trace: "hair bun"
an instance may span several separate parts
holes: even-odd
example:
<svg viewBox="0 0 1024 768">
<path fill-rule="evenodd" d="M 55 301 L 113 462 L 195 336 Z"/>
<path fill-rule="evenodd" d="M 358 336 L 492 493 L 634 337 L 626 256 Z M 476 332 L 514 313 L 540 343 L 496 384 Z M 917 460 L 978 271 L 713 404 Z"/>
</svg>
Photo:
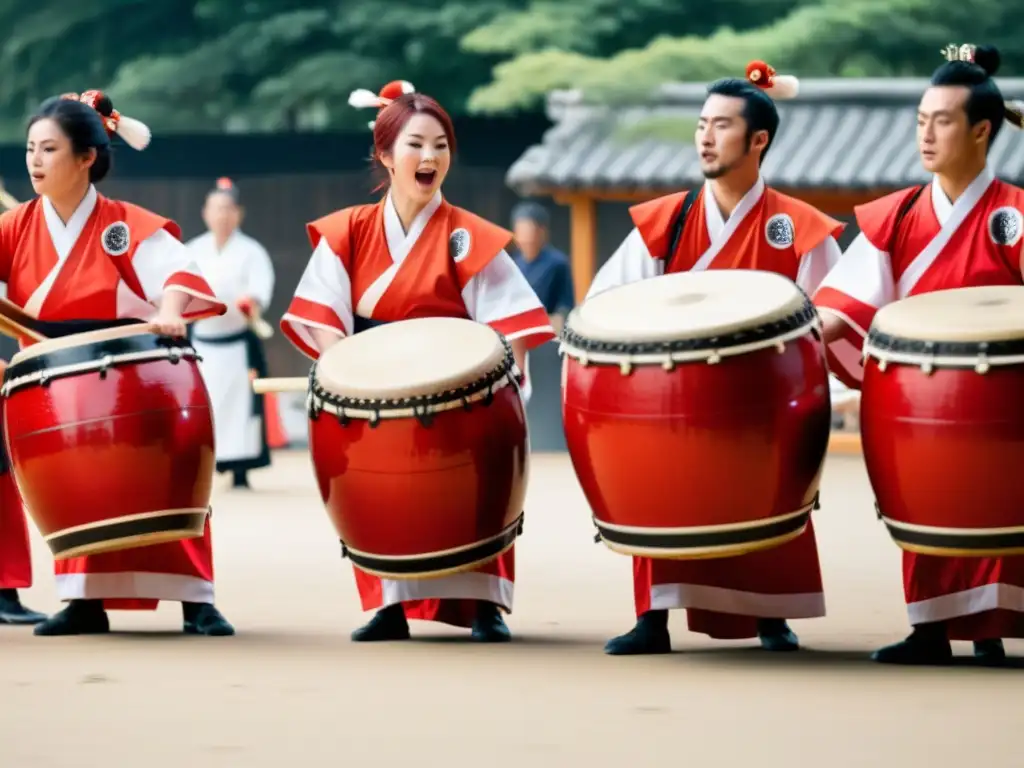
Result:
<svg viewBox="0 0 1024 768">
<path fill-rule="evenodd" d="M 989 77 L 993 77 L 999 69 L 1001 62 L 1001 58 L 998 50 L 995 46 L 987 45 L 978 45 L 974 52 L 974 63 L 982 68 Z"/>
</svg>

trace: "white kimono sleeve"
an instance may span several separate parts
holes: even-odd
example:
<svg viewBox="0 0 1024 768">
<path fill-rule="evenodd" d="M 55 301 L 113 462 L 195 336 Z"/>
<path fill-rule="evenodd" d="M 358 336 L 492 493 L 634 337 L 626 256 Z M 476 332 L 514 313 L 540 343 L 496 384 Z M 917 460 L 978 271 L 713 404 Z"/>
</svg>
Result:
<svg viewBox="0 0 1024 768">
<path fill-rule="evenodd" d="M 858 388 L 863 378 L 862 348 L 875 313 L 881 308 L 897 298 L 889 254 L 876 248 L 863 234 L 859 234 L 822 282 L 814 295 L 814 303 L 823 317 L 830 314 L 841 318 L 845 327 L 843 335 L 829 345 L 827 352 L 832 373 L 846 385 Z"/>
<path fill-rule="evenodd" d="M 190 298 L 181 316 L 191 320 L 225 314 L 226 307 L 215 295 L 187 246 L 164 229 L 160 229 L 136 246 L 131 265 L 145 296 L 146 301 L 153 305 L 159 305 L 165 293 L 173 291 L 184 293 Z"/>
<path fill-rule="evenodd" d="M 837 242 L 833 236 L 829 236 L 816 247 L 802 256 L 799 266 L 796 281 L 797 285 L 809 296 L 813 296 L 824 279 L 836 265 L 842 256 L 842 252 Z"/>
<path fill-rule="evenodd" d="M 317 359 L 321 351 L 309 330 L 317 328 L 329 331 L 341 337 L 352 333 L 354 324 L 350 278 L 340 257 L 331 250 L 326 238 L 321 238 L 300 280 L 291 303 L 281 321 L 282 331 L 297 348 L 312 359 Z"/>
<path fill-rule="evenodd" d="M 586 295 L 589 298 L 609 289 L 623 285 L 662 275 L 665 267 L 663 260 L 652 257 L 638 229 L 634 228 L 597 273 Z"/>
<path fill-rule="evenodd" d="M 507 252 L 503 250 L 467 283 L 462 292 L 462 297 L 470 317 L 475 321 L 489 325 L 510 340 L 524 339 L 528 350 L 556 338 L 550 319 L 539 298 Z M 528 402 L 532 389 L 528 370 L 529 358 L 527 354 L 523 374 L 522 392 L 524 401 Z"/>
<path fill-rule="evenodd" d="M 266 249 L 258 243 L 253 241 L 246 260 L 246 292 L 258 303 L 261 310 L 266 310 L 272 299 L 275 282 L 275 275 L 272 260 Z"/>
</svg>

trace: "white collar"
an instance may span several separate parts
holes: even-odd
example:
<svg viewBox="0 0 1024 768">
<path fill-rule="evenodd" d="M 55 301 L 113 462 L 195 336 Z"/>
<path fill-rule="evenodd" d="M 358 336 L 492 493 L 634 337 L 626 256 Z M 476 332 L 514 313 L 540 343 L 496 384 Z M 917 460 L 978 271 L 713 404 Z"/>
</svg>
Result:
<svg viewBox="0 0 1024 768">
<path fill-rule="evenodd" d="M 415 218 L 411 224 L 408 232 L 405 232 L 389 190 L 384 202 L 384 220 L 385 234 L 389 250 L 394 261 L 401 262 L 415 244 L 432 216 L 440 207 L 443 198 L 439 189 L 423 209 Z"/>
<path fill-rule="evenodd" d="M 951 201 L 942 189 L 937 175 L 934 175 L 931 187 L 931 198 L 934 211 L 941 226 L 945 224 L 953 213 L 955 202 Z M 982 171 L 968 186 L 961 195 L 961 199 L 980 198 L 989 185 L 994 181 L 995 175 L 987 164 Z"/>
<path fill-rule="evenodd" d="M 721 235 L 726 226 L 726 222 L 712 191 L 711 180 L 706 180 L 704 187 L 704 196 L 705 216 L 709 235 L 712 241 L 717 240 Z M 736 219 L 737 225 L 753 207 L 762 196 L 766 187 L 763 177 L 759 175 L 755 183 L 741 199 L 732 213 L 730 220 Z"/>
<path fill-rule="evenodd" d="M 44 213 L 48 225 L 51 229 L 55 228 L 70 233 L 74 231 L 76 236 L 80 233 L 89 217 L 95 208 L 98 196 L 94 185 L 90 184 L 86 194 L 66 224 L 62 221 L 51 201 L 48 197 L 43 196 Z"/>
<path fill-rule="evenodd" d="M 94 185 L 90 184 L 89 188 L 85 196 L 65 225 L 61 219 L 52 203 L 47 197 L 43 197 L 43 205 L 44 219 L 53 244 L 61 260 L 66 259 L 78 239 L 95 208 L 98 196 Z"/>
</svg>

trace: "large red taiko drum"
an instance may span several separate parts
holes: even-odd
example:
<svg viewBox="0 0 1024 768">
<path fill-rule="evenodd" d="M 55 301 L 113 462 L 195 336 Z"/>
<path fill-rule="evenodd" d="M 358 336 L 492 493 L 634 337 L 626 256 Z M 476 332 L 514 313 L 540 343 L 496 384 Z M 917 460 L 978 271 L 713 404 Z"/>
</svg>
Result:
<svg viewBox="0 0 1024 768">
<path fill-rule="evenodd" d="M 1024 286 L 988 286 L 939 291 L 912 296 L 886 306 L 875 315 L 866 343 L 860 419 L 864 457 L 879 514 L 894 541 L 905 551 L 944 556 L 988 556 L 1024 554 L 1024 485 L 1019 476 L 1024 458 Z"/>
<path fill-rule="evenodd" d="M 343 546 L 343 553 L 361 570 L 390 579 L 435 577 L 472 569 L 499 556 L 512 546 L 521 528 L 529 458 L 527 422 L 510 344 L 497 332 L 483 324 L 456 318 L 422 318 L 381 325 L 343 339 L 326 351 L 311 371 L 309 400 L 311 456 L 322 497 Z"/>
<path fill-rule="evenodd" d="M 198 367 L 195 351 L 183 340 L 156 336 L 140 324 L 72 335 L 35 344 L 15 354 L 6 370 L 3 385 L 5 442 L 14 476 L 27 510 L 57 560 L 202 536 L 209 508 L 215 464 L 212 412 L 208 394 Z"/>
<path fill-rule="evenodd" d="M 815 505 L 830 433 L 830 394 L 818 316 L 808 298 L 791 280 L 773 273 L 744 269 L 670 274 L 615 288 L 591 297 L 569 315 L 563 335 L 563 416 L 570 455 L 602 541 L 615 552 L 659 558 L 692 559 L 731 556 L 774 547 L 802 534 Z"/>
</svg>

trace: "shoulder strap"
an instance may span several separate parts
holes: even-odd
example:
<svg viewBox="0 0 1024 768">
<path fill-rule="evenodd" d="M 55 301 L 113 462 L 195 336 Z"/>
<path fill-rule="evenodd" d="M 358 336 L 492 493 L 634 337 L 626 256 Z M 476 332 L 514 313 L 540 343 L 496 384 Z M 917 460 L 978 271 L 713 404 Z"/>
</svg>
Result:
<svg viewBox="0 0 1024 768">
<path fill-rule="evenodd" d="M 683 232 L 689 212 L 697 198 L 701 188 L 698 184 L 696 188 L 690 189 L 684 199 L 680 210 L 673 223 L 672 232 L 669 248 L 664 258 L 664 262 L 666 270 L 671 260 L 674 256 Z"/>
<path fill-rule="evenodd" d="M 897 213 L 893 226 L 891 239 L 887 249 L 891 255 L 899 235 L 899 228 L 902 221 L 921 195 L 927 185 L 920 185 L 913 194 L 908 197 Z"/>
</svg>

